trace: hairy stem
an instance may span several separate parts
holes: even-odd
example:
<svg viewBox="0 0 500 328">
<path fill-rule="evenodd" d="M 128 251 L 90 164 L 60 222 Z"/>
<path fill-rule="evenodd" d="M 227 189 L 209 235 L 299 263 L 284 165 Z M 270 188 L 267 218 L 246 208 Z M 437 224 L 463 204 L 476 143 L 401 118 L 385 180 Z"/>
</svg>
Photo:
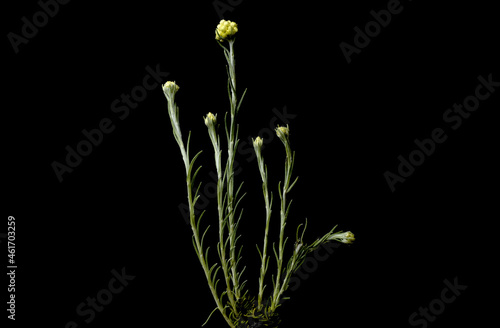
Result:
<svg viewBox="0 0 500 328">
<path fill-rule="evenodd" d="M 169 114 L 173 128 L 173 134 L 179 146 L 183 160 L 185 165 L 186 175 L 187 194 L 190 217 L 190 224 L 193 234 L 193 244 L 197 255 L 206 277 L 210 290 L 218 308 L 224 318 L 231 328 L 236 328 L 227 314 L 225 308 L 221 302 L 215 286 L 214 279 L 213 279 L 217 272 L 212 276 L 212 272 L 215 266 L 210 268 L 207 262 L 196 220 L 195 209 L 195 205 L 198 195 L 194 194 L 193 193 L 192 169 L 196 158 L 200 153 L 191 160 L 189 156 L 189 139 L 188 137 L 187 148 L 184 144 L 180 128 L 178 114 L 178 108 L 174 101 L 171 97 L 168 101 Z"/>
<path fill-rule="evenodd" d="M 281 294 L 281 277 L 283 270 L 283 259 L 285 242 L 284 238 L 284 234 L 288 212 L 289 203 L 287 203 L 287 195 L 290 189 L 290 183 L 293 166 L 293 155 L 290 148 L 288 137 L 285 137 L 282 141 L 285 147 L 286 152 L 285 169 L 285 176 L 280 195 L 281 204 L 280 207 L 280 227 L 279 246 L 277 264 L 277 273 L 275 283 L 273 297 L 272 295 L 271 308 L 273 312 L 278 307 Z"/>
<path fill-rule="evenodd" d="M 236 83 L 235 68 L 234 49 L 233 51 L 234 40 L 229 40 L 229 50 L 225 49 L 226 57 L 228 63 L 229 77 L 228 76 L 231 96 L 230 99 L 231 115 L 230 120 L 230 130 L 228 138 L 228 157 L 226 169 L 227 189 L 227 207 L 229 238 L 229 243 L 230 265 L 232 282 L 236 299 L 239 299 L 241 295 L 240 291 L 238 270 L 237 269 L 236 242 L 236 233 L 234 205 L 234 163 L 235 155 L 238 139 L 238 133 L 236 123 L 237 106 Z"/>
<path fill-rule="evenodd" d="M 262 180 L 262 184 L 265 206 L 266 216 L 264 236 L 263 246 L 262 250 L 261 259 L 261 265 L 259 281 L 258 304 L 258 310 L 262 310 L 262 301 L 264 290 L 264 282 L 267 269 L 268 260 L 267 259 L 268 238 L 269 228 L 269 224 L 271 216 L 272 198 L 270 202 L 269 195 L 267 173 L 267 169 L 264 164 L 264 160 L 260 151 L 260 146 L 256 150 L 259 169 L 261 176 Z"/>
<path fill-rule="evenodd" d="M 236 303 L 232 289 L 230 275 L 228 265 L 228 261 L 226 257 L 226 244 L 224 234 L 226 228 L 227 222 L 224 211 L 224 196 L 223 191 L 225 178 L 222 173 L 221 160 L 220 139 L 215 130 L 213 125 L 209 128 L 208 132 L 214 148 L 214 153 L 217 175 L 217 202 L 218 210 L 219 232 L 219 239 L 218 248 L 219 258 L 220 258 L 226 285 L 226 292 L 233 311 L 233 312 L 237 312 Z"/>
</svg>

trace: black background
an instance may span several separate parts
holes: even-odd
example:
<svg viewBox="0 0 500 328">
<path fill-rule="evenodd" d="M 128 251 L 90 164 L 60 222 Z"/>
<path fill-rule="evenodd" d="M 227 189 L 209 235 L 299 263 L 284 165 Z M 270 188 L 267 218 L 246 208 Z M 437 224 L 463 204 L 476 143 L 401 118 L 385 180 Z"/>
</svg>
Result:
<svg viewBox="0 0 500 328">
<path fill-rule="evenodd" d="M 429 327 L 452 327 L 470 322 L 477 326 L 490 321 L 496 303 L 490 299 L 498 278 L 493 275 L 498 165 L 498 121 L 492 118 L 498 107 L 498 91 L 492 94 L 457 130 L 451 130 L 441 117 L 446 110 L 474 93 L 480 75 L 499 81 L 498 16 L 489 2 L 451 2 L 437 6 L 433 1 L 402 1 L 403 10 L 348 63 L 338 45 L 342 42 L 353 43 L 355 25 L 362 28 L 373 19 L 369 12 L 387 8 L 387 1 L 272 2 L 244 0 L 223 12 L 223 17 L 237 22 L 240 28 L 235 45 L 239 93 L 248 88 L 239 119 L 242 143 L 270 125 L 276 111 L 296 115 L 290 122 L 292 146 L 297 155 L 295 172 L 300 178 L 291 196 L 295 200 L 286 230 L 292 241 L 296 226 L 308 218 L 307 240 L 312 240 L 335 226 L 356 233 L 356 243 L 341 247 L 309 277 L 282 307 L 282 327 L 319 326 L 368 326 L 407 327 L 409 316 L 440 296 L 445 279 L 469 286 Z M 0 232 L 6 231 L 7 215 L 14 215 L 17 223 L 17 325 L 39 324 L 62 328 L 71 320 L 80 327 L 139 326 L 200 326 L 215 306 L 190 241 L 191 233 L 177 207 L 186 200 L 182 159 L 171 132 L 166 101 L 159 85 L 123 121 L 111 109 L 111 103 L 142 83 L 146 66 L 158 67 L 181 87 L 177 97 L 184 136 L 192 129 L 192 153 L 203 148 L 201 179 L 207 184 L 214 169 L 210 144 L 202 118 L 210 111 L 222 117 L 228 108 L 224 55 L 214 39 L 214 30 L 220 18 L 211 1 L 166 1 L 94 2 L 73 1 L 60 7 L 58 14 L 15 54 L 6 36 L 10 31 L 20 35 L 23 15 L 30 19 L 40 8 L 36 1 L 19 1 L 4 7 L 4 89 L 3 106 L 4 224 Z M 259 264 L 254 244 L 262 241 L 264 210 L 257 167 L 247 146 L 237 157 L 241 170 L 236 181 L 245 181 L 244 220 L 241 227 L 246 280 L 252 292 L 256 290 Z M 397 172 L 399 154 L 406 158 L 416 147 L 413 140 L 428 138 L 436 127 L 445 129 L 448 139 L 392 193 L 383 175 L 387 171 Z M 84 137 L 81 131 L 97 128 L 102 118 L 111 118 L 116 128 L 59 183 L 51 166 L 54 161 L 64 164 L 68 145 L 74 148 Z M 136 277 L 87 325 L 74 309 L 107 286 L 114 269 Z M 264 149 L 277 206 L 277 183 L 282 177 L 283 148 L 276 137 Z M 204 221 L 215 238 L 215 200 L 211 199 Z M 225 323 L 219 313 L 205 327 L 223 327 Z M 271 231 L 277 236 L 276 217 Z"/>
</svg>

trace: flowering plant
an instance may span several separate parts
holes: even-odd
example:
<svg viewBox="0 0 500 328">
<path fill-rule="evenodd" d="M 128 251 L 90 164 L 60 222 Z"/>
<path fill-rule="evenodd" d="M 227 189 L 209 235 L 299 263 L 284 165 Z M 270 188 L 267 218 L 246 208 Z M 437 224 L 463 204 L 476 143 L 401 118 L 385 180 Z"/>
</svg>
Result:
<svg viewBox="0 0 500 328">
<path fill-rule="evenodd" d="M 284 298 L 283 294 L 287 290 L 291 276 L 303 263 L 308 253 L 312 252 L 323 244 L 333 240 L 350 245 L 354 240 L 354 235 L 350 232 L 334 232 L 335 228 L 308 245 L 303 239 L 307 224 L 301 229 L 302 225 L 297 226 L 296 239 L 292 253 L 285 265 L 285 247 L 287 240 L 284 233 L 291 202 L 288 195 L 298 179 L 292 179 L 295 154 L 291 149 L 289 125 L 276 127 L 276 134 L 284 145 L 286 156 L 284 165 L 285 169 L 284 180 L 278 184 L 280 203 L 280 232 L 277 250 L 273 243 L 273 249 L 277 265 L 276 274 L 272 276 L 272 289 L 269 295 L 264 296 L 266 276 L 270 259 L 268 241 L 269 225 L 271 220 L 273 197 L 268 188 L 268 175 L 262 152 L 263 141 L 261 137 L 252 139 L 261 178 L 265 210 L 264 235 L 262 247 L 257 246 L 261 261 L 260 273 L 257 296 L 251 296 L 245 288 L 246 281 L 241 281 L 243 271 L 239 267 L 242 249 L 237 247 L 238 236 L 237 231 L 242 214 L 238 207 L 243 196 L 240 195 L 241 185 L 235 190 L 234 162 L 239 139 L 236 118 L 246 91 L 238 98 L 236 83 L 234 45 L 238 26 L 234 22 L 222 20 L 215 30 L 215 38 L 223 50 L 228 66 L 228 88 L 230 111 L 226 115 L 224 121 L 227 143 L 227 158 L 223 164 L 220 137 L 217 130 L 217 114 L 208 113 L 204 120 L 214 151 L 214 158 L 217 176 L 218 237 L 217 250 L 220 262 L 208 265 L 208 248 L 205 248 L 204 241 L 208 228 L 201 234 L 200 223 L 205 212 L 198 216 L 195 213 L 195 205 L 199 197 L 199 185 L 195 187 L 195 179 L 200 167 L 193 172 L 194 165 L 201 151 L 191 158 L 190 153 L 190 131 L 185 145 L 179 124 L 179 109 L 175 101 L 175 96 L 179 89 L 175 82 L 170 81 L 161 86 L 168 101 L 168 111 L 175 139 L 178 143 L 185 166 L 190 225 L 193 233 L 193 246 L 205 274 L 209 288 L 217 306 L 209 317 L 218 309 L 231 328 L 256 327 L 262 326 L 277 327 L 280 321 L 277 311 Z M 218 284 L 221 273 L 225 287 L 221 292 Z M 224 41 L 228 41 L 229 49 L 223 45 Z"/>
</svg>

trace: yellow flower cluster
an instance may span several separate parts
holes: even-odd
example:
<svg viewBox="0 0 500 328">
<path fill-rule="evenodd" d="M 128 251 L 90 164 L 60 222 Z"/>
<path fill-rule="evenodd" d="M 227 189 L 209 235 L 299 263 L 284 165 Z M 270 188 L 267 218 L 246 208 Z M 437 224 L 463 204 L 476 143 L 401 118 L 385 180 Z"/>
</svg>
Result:
<svg viewBox="0 0 500 328">
<path fill-rule="evenodd" d="M 164 93 L 173 91 L 174 93 L 178 91 L 179 90 L 179 86 L 174 82 L 170 81 L 168 81 L 162 86 Z"/>
<path fill-rule="evenodd" d="M 179 90 L 179 86 L 174 82 L 173 81 L 169 81 L 162 85 L 162 88 L 165 96 L 169 102 L 174 100 L 176 92 Z"/>
<path fill-rule="evenodd" d="M 218 115 L 214 115 L 210 111 L 204 119 L 206 126 L 209 127 L 215 126 L 216 122 L 216 116 Z"/>
<path fill-rule="evenodd" d="M 278 137 L 282 140 L 287 140 L 290 133 L 288 125 L 285 127 L 279 126 L 278 124 L 278 126 L 275 130 Z"/>
<path fill-rule="evenodd" d="M 238 27 L 236 23 L 231 21 L 221 20 L 219 24 L 218 24 L 215 32 L 215 36 L 216 40 L 221 41 L 232 39 L 234 35 L 238 32 Z"/>
<path fill-rule="evenodd" d="M 262 138 L 258 136 L 254 141 L 253 139 L 253 143 L 254 147 L 256 147 L 260 149 L 261 148 L 263 144 L 263 140 Z"/>
</svg>

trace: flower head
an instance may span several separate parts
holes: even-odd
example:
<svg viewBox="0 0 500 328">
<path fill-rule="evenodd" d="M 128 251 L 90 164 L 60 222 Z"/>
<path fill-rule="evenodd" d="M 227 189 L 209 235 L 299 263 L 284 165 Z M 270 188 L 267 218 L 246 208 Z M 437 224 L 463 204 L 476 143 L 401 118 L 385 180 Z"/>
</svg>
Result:
<svg viewBox="0 0 500 328">
<path fill-rule="evenodd" d="M 210 128 L 215 126 L 217 121 L 217 117 L 216 119 L 217 114 L 215 115 L 210 112 L 209 112 L 205 118 L 204 116 L 205 125 Z"/>
<path fill-rule="evenodd" d="M 355 238 L 353 233 L 349 231 L 345 232 L 332 234 L 328 239 L 329 240 L 334 240 L 347 244 L 349 244 L 355 241 Z"/>
<path fill-rule="evenodd" d="M 257 138 L 253 140 L 254 149 L 255 148 L 261 149 L 260 148 L 262 147 L 263 143 L 263 139 L 261 137 L 257 137 Z"/>
<path fill-rule="evenodd" d="M 178 90 L 179 90 L 179 87 L 175 82 L 169 81 L 162 85 L 162 88 L 167 99 L 173 99 L 173 97 Z"/>
<path fill-rule="evenodd" d="M 278 137 L 282 140 L 284 140 L 288 138 L 289 134 L 290 134 L 288 124 L 286 127 L 282 127 L 278 126 L 275 130 L 277 134 Z"/>
<path fill-rule="evenodd" d="M 221 41 L 228 40 L 232 39 L 238 30 L 238 27 L 236 23 L 231 21 L 221 20 L 217 27 L 215 31 L 215 36 L 216 40 Z"/>
</svg>

